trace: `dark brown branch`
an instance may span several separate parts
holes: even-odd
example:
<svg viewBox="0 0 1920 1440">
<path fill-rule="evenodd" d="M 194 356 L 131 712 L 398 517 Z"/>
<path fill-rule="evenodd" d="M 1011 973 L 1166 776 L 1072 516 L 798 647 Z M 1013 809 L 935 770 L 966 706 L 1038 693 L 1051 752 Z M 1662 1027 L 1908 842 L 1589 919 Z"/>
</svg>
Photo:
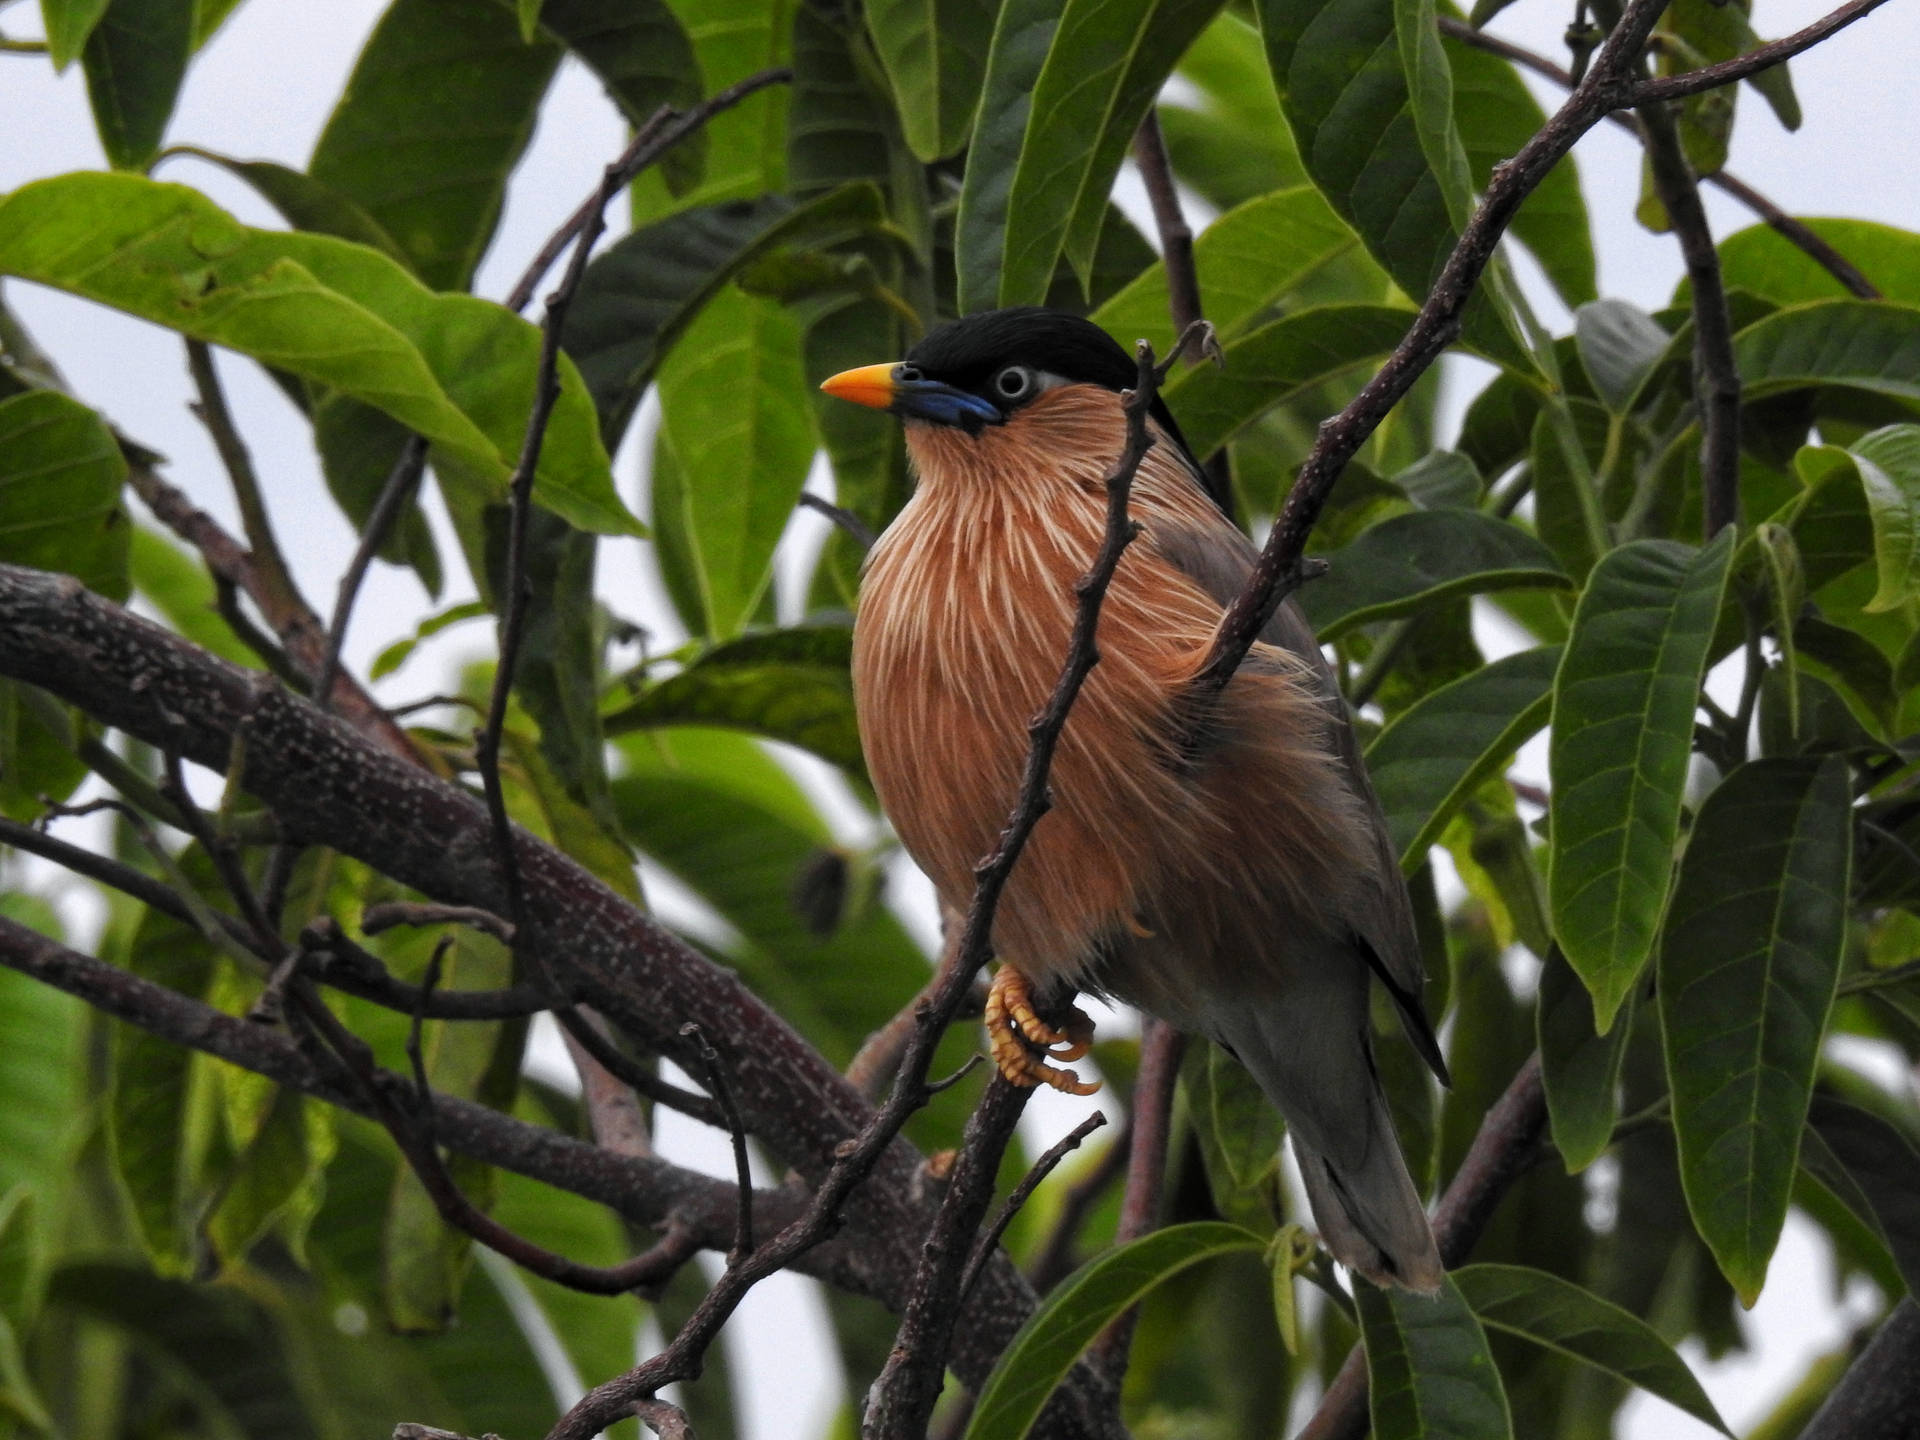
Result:
<svg viewBox="0 0 1920 1440">
<path fill-rule="evenodd" d="M 1061 1204 L 1056 1224 L 1030 1265 L 1027 1274 L 1036 1291 L 1043 1295 L 1075 1268 L 1076 1246 L 1081 1228 L 1109 1188 L 1124 1175 L 1131 1155 L 1131 1115 L 1092 1169 L 1069 1188 Z"/>
<path fill-rule="evenodd" d="M 1761 220 L 1827 270 L 1848 292 L 1861 299 L 1881 299 L 1883 294 L 1850 261 L 1809 226 L 1779 208 L 1774 202 L 1726 170 L 1702 178 L 1751 209 Z M 1570 72 L 1547 57 L 1448 16 L 1437 17 L 1440 33 L 1470 46 L 1507 59 L 1569 90 L 1577 83 Z M 1608 119 L 1644 143 L 1644 132 L 1631 114 L 1613 113 Z"/>
<path fill-rule="evenodd" d="M 228 406 L 209 347 L 204 341 L 188 339 L 185 343 L 189 366 L 199 400 L 189 408 L 208 430 L 229 478 L 242 519 L 243 530 L 254 562 L 265 584 L 297 604 L 304 604 L 274 533 L 251 456 Z"/>
<path fill-rule="evenodd" d="M 872 529 L 855 513 L 809 492 L 802 492 L 797 503 L 803 508 L 812 509 L 823 516 L 852 539 L 863 552 L 872 548 L 877 538 Z"/>
<path fill-rule="evenodd" d="M 326 647 L 314 691 L 324 709 L 328 707 L 347 632 L 361 586 L 373 560 L 414 495 L 424 472 L 429 447 L 425 438 L 416 434 L 407 439 L 364 525 L 360 540 L 338 587 L 335 605 L 328 627 Z"/>
<path fill-rule="evenodd" d="M 650 1155 L 654 1153 L 652 1130 L 636 1092 L 605 1068 L 564 1028 L 561 1035 L 581 1082 L 583 1103 L 595 1143 L 623 1154 Z M 598 1030 L 605 1024 L 589 1012 L 581 1012 L 582 1021 Z"/>
<path fill-rule="evenodd" d="M 1854 1361 L 1801 1434 L 1800 1440 L 1911 1440 L 1916 1415 L 1920 1415 L 1920 1307 L 1910 1295 L 1895 1306 L 1858 1359 Z"/>
<path fill-rule="evenodd" d="M 426 927 L 442 924 L 456 924 L 481 931 L 508 945 L 513 944 L 515 933 L 513 925 L 499 916 L 478 907 L 411 902 L 387 902 L 366 907 L 360 925 L 363 933 L 373 935 L 401 926 Z"/>
<path fill-rule="evenodd" d="M 620 1050 L 578 1007 L 568 1005 L 555 1008 L 553 1014 L 567 1036 L 584 1050 L 599 1066 L 638 1094 L 717 1129 L 729 1128 L 729 1120 L 712 1101 L 659 1078 Z"/>
<path fill-rule="evenodd" d="M 660 1400 L 648 1400 L 635 1405 L 635 1416 L 662 1440 L 695 1440 L 688 1417 L 679 1407 Z"/>
<path fill-rule="evenodd" d="M 1465 1158 L 1436 1208 L 1432 1224 L 1443 1263 L 1450 1269 L 1464 1263 L 1509 1187 L 1537 1161 L 1548 1117 L 1537 1051 L 1519 1069 L 1503 1095 L 1487 1113 Z M 1367 1372 L 1363 1348 L 1356 1344 L 1297 1440 L 1359 1440 L 1368 1431 Z"/>
<path fill-rule="evenodd" d="M 62 578 L 0 564 L 0 673 L 36 685 L 153 744 L 175 744 L 197 763 L 224 769 L 234 734 L 246 732 L 243 787 L 266 804 L 291 836 L 356 857 L 435 901 L 500 911 L 505 898 L 491 855 L 490 819 L 477 799 L 419 767 L 377 750 L 353 730 L 257 674 L 228 664 Z M 739 981 L 651 920 L 552 847 L 521 832 L 516 836 L 528 903 L 516 948 L 544 962 L 580 1003 L 591 1005 L 646 1049 L 693 1069 L 697 1063 L 676 1026 L 690 1019 L 734 1044 L 732 1077 L 744 1121 L 778 1159 L 818 1185 L 831 1172 L 836 1152 L 864 1131 L 874 1111 L 823 1058 Z M 930 1214 L 922 1185 L 923 1161 L 909 1144 L 897 1140 L 870 1160 L 871 1177 L 846 1209 L 848 1226 L 866 1237 L 861 1262 L 868 1293 L 901 1304 Z M 1032 1291 L 1001 1256 L 984 1272 L 951 1356 L 955 1372 L 970 1385 L 980 1383 L 1033 1304 Z M 1061 1435 L 1114 1434 L 1100 1400 L 1106 1388 L 1080 1366 L 1057 1393 L 1050 1421 Z M 442 1140 L 457 1148 L 442 1110 Z"/>
<path fill-rule="evenodd" d="M 624 187 L 687 136 L 704 127 L 714 117 L 769 85 L 791 82 L 792 69 L 781 67 L 760 71 L 680 114 L 664 106 L 651 115 L 612 169 L 620 177 L 614 191 Z M 605 202 L 596 196 L 587 201 L 547 240 L 504 301 L 515 312 L 525 308 L 544 275 L 572 241 L 604 208 Z"/>
<path fill-rule="evenodd" d="M 1711 229 L 1699 196 L 1697 183 L 1683 152 L 1673 118 L 1664 104 L 1653 103 L 1639 106 L 1639 117 L 1654 185 L 1681 249 L 1690 281 L 1693 324 L 1693 391 L 1703 433 L 1701 453 L 1705 535 L 1710 537 L 1738 518 L 1741 382 L 1733 350 L 1732 326 Z"/>
<path fill-rule="evenodd" d="M 964 1304 L 982 1267 L 998 1245 L 1007 1228 L 1033 1193 L 1067 1155 L 1078 1148 L 1088 1135 L 1107 1124 L 1104 1112 L 1095 1111 L 1041 1155 L 1007 1198 L 993 1220 L 979 1238 L 969 1259 L 959 1289 L 959 1303 Z"/>
<path fill-rule="evenodd" d="M 739 1200 L 734 1241 L 728 1252 L 728 1263 L 738 1263 L 754 1250 L 751 1167 L 746 1132 L 728 1082 L 719 1053 L 699 1025 L 690 1023 L 682 1027 L 681 1034 L 693 1040 L 701 1056 L 708 1090 L 725 1119 L 731 1142 Z"/>
<path fill-rule="evenodd" d="M 1887 0 L 1852 0 L 1796 33 L 1728 60 L 1685 73 L 1642 81 L 1631 93 L 1626 103 L 1637 108 L 1655 102 L 1679 99 L 1742 80 L 1782 62 L 1814 46 L 1884 4 Z"/>
<path fill-rule="evenodd" d="M 1585 78 L 1564 104 L 1513 158 L 1495 167 L 1482 198 L 1405 337 L 1381 369 L 1338 415 L 1323 423 L 1250 578 L 1226 613 L 1191 695 L 1194 711 L 1202 715 L 1226 684 L 1273 613 L 1302 580 L 1302 554 L 1309 533 L 1345 464 L 1459 333 L 1464 309 L 1514 214 L 1551 169 L 1594 124 L 1631 100 L 1640 54 L 1666 0 L 1633 0 L 1607 39 Z"/>
</svg>

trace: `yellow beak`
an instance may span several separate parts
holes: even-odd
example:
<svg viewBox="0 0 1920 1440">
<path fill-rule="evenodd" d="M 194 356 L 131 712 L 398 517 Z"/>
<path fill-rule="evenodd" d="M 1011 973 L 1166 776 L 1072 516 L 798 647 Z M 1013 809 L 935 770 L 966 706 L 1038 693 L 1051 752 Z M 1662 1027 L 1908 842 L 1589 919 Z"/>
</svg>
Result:
<svg viewBox="0 0 1920 1440">
<path fill-rule="evenodd" d="M 887 362 L 847 370 L 831 376 L 821 384 L 821 390 L 834 397 L 872 408 L 888 409 L 895 399 L 896 389 L 893 374 L 896 362 Z"/>
</svg>

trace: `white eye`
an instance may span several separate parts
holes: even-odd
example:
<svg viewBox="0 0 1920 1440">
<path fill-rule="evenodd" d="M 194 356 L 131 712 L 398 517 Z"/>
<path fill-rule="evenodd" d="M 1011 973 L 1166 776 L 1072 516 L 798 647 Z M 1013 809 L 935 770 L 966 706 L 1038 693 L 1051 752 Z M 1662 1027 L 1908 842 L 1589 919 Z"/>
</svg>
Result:
<svg viewBox="0 0 1920 1440">
<path fill-rule="evenodd" d="M 1027 397 L 1036 387 L 1035 376 L 1025 367 L 1016 365 L 1006 367 L 995 376 L 992 382 L 995 393 L 1004 400 L 1017 400 Z"/>
</svg>

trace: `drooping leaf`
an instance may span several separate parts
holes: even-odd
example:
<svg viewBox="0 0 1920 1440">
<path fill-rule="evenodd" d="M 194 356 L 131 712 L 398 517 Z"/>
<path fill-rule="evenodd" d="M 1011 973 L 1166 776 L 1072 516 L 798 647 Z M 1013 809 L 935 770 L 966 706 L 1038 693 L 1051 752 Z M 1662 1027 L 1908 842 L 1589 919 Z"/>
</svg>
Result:
<svg viewBox="0 0 1920 1440">
<path fill-rule="evenodd" d="M 1464 796 L 1469 794 L 1546 722 L 1553 679 L 1561 655 L 1557 647 L 1539 647 L 1505 658 L 1434 691 L 1398 717 L 1367 747 L 1366 762 L 1404 871 L 1417 869 Z"/>
<path fill-rule="evenodd" d="M 1511 1440 L 1513 1433 L 1507 1399 L 1482 1327 L 1450 1276 L 1438 1294 L 1431 1298 L 1398 1289 L 1382 1290 L 1364 1282 L 1355 1285 L 1355 1297 L 1365 1338 L 1373 1435 L 1381 1440 Z"/>
<path fill-rule="evenodd" d="M 269 1229 L 280 1225 L 301 1236 L 319 1202 L 319 1190 L 333 1152 L 331 1115 L 317 1102 L 285 1090 L 275 1096 L 266 1117 L 236 1163 L 237 1169 L 221 1193 L 216 1207 L 206 1222 L 206 1231 L 218 1254 L 230 1262 L 238 1262 Z"/>
<path fill-rule="evenodd" d="M 512 13 L 503 6 L 452 0 L 395 0 L 371 34 L 307 167 L 313 179 L 358 203 L 401 247 L 425 282 L 438 290 L 467 287 L 497 224 L 508 176 L 529 141 L 538 107 L 561 57 L 560 47 L 544 40 L 524 43 Z"/>
<path fill-rule="evenodd" d="M 1108 1323 L 1162 1283 L 1200 1263 L 1229 1254 L 1265 1251 L 1266 1240 L 1240 1227 L 1211 1221 L 1170 1226 L 1102 1254 L 1051 1292 L 1015 1336 L 981 1390 L 965 1440 L 1023 1440 L 1047 1399 L 1082 1351 Z"/>
<path fill-rule="evenodd" d="M 1660 541 L 1636 541 L 1611 552 L 1595 566 L 1579 604 L 1555 684 L 1549 764 L 1552 779 L 1550 891 L 1555 932 L 1570 962 L 1593 994 L 1597 1031 L 1605 1035 L 1652 949 L 1670 882 L 1698 690 L 1733 549 L 1731 532 L 1724 532 L 1702 550 Z"/>
<path fill-rule="evenodd" d="M 1610 541 L 1589 461 L 1604 446 L 1609 422 L 1601 405 L 1573 398 L 1564 402 L 1565 416 L 1556 416 L 1549 407 L 1536 414 L 1530 439 L 1535 527 L 1541 539 L 1547 543 L 1575 579 L 1583 583 Z"/>
<path fill-rule="evenodd" d="M 1084 282 L 1091 264 L 1112 183 L 1138 123 L 1179 56 L 1221 6 L 1218 0 L 1028 0 L 1006 0 L 996 25 L 957 221 L 960 312 L 1041 302 L 1063 255 Z"/>
<path fill-rule="evenodd" d="M 1355 251 L 1359 241 L 1311 186 L 1297 186 L 1253 199 L 1213 221 L 1195 240 L 1194 258 L 1206 315 L 1222 336 L 1229 336 L 1335 258 Z M 1174 339 L 1164 262 L 1156 262 L 1091 316 L 1125 346 L 1147 337 L 1161 356 L 1168 354 Z"/>
<path fill-rule="evenodd" d="M 1838 757 L 1754 761 L 1735 770 L 1705 801 L 1694 827 L 1661 939 L 1658 990 L 1682 1179 L 1696 1228 L 1748 1306 L 1758 1295 L 1784 1219 L 1822 1035 L 1835 988 L 1846 931 L 1852 831 L 1848 769 Z"/>
<path fill-rule="evenodd" d="M 90 588 L 115 600 L 124 600 L 129 590 L 128 553 L 131 522 L 118 502 L 127 467 L 111 431 L 96 413 L 59 392 L 40 389 L 0 400 L 0 560 L 74 575 Z"/>
<path fill-rule="evenodd" d="M 390 259 L 329 236 L 249 230 L 194 191 L 130 176 L 80 173 L 25 185 L 0 201 L 0 272 L 60 288 L 252 356 L 274 367 L 362 399 L 434 442 L 434 466 L 455 509 L 501 498 L 524 434 L 540 342 L 537 328 L 487 301 L 428 291 Z M 561 388 L 536 474 L 535 499 L 584 529 L 628 533 L 635 525 L 618 500 L 587 396 L 570 364 L 562 362 Z"/>
<path fill-rule="evenodd" d="M 1225 366 L 1193 365 L 1174 376 L 1163 392 L 1195 454 L 1204 458 L 1265 412 L 1328 380 L 1335 379 L 1391 351 L 1404 334 L 1412 316 L 1404 310 L 1374 305 L 1334 304 L 1299 311 L 1244 333 L 1227 344 Z"/>
<path fill-rule="evenodd" d="M 1552 1136 L 1568 1173 L 1578 1173 L 1592 1163 L 1609 1145 L 1618 1113 L 1618 1083 L 1631 1027 L 1631 996 L 1624 1023 L 1616 1023 L 1604 1037 L 1595 1033 L 1593 1005 L 1586 989 L 1556 946 L 1545 957 L 1536 1005 L 1536 1030 Z"/>
<path fill-rule="evenodd" d="M 1625 413 L 1648 373 L 1666 353 L 1672 337 L 1643 311 L 1625 300 L 1603 299 L 1581 306 L 1575 314 L 1575 335 L 1583 365 L 1597 392 L 1615 414 Z"/>
<path fill-rule="evenodd" d="M 60 1200 L 67 1182 L 83 1097 L 85 1008 L 75 999 L 10 969 L 0 971 L 0 1093 L 9 1099 L 0 1109 L 0 1195 L 24 1183 L 51 1205 Z M 0 925 L 44 929 L 55 919 L 49 909 L 19 890 L 0 893 Z"/>
<path fill-rule="evenodd" d="M 874 0 L 865 7 L 867 25 L 891 86 L 907 141 L 918 159 L 930 162 L 952 154 L 966 144 L 984 81 L 997 6 L 990 0 Z"/>
<path fill-rule="evenodd" d="M 797 207 L 780 195 L 687 209 L 628 235 L 594 259 L 587 269 L 563 333 L 563 346 L 576 362 L 594 400 L 608 444 L 616 444 L 661 359 L 700 310 L 746 263 L 780 245 L 828 244 L 880 225 L 884 211 L 878 190 L 864 183 L 836 191 Z"/>
<path fill-rule="evenodd" d="M 1451 1278 L 1482 1324 L 1521 1337 L 1591 1365 L 1663 1399 L 1723 1433 L 1730 1434 L 1708 1396 L 1680 1356 L 1652 1327 L 1626 1310 L 1565 1279 L 1542 1270 L 1510 1265 L 1476 1264 L 1454 1271 Z"/>
<path fill-rule="evenodd" d="M 748 634 L 709 650 L 677 674 L 655 684 L 604 717 L 608 735 L 620 735 L 634 730 L 683 725 L 712 725 L 735 728 L 802 747 L 857 774 L 864 770 L 854 713 L 850 673 L 851 631 L 845 627 L 824 625 Z"/>
<path fill-rule="evenodd" d="M 303 172 L 268 160 L 241 161 L 197 146 L 182 145 L 168 148 L 167 156 L 189 155 L 220 167 L 248 183 L 296 229 L 331 235 L 378 249 L 411 271 L 415 262 L 356 199 Z"/>
<path fill-rule="evenodd" d="M 1196 1040 L 1188 1046 L 1181 1068 L 1181 1083 L 1214 1202 L 1222 1217 L 1262 1234 L 1272 1228 L 1272 1182 L 1279 1165 L 1286 1125 L 1245 1067 L 1218 1045 Z"/>
<path fill-rule="evenodd" d="M 1802 1159 L 1812 1172 L 1866 1222 L 1885 1243 L 1910 1293 L 1920 1294 L 1920 1152 L 1909 1137 L 1880 1116 L 1825 1092 L 1812 1097 Z"/>
<path fill-rule="evenodd" d="M 194 0 L 193 48 L 196 52 L 204 46 L 239 7 L 243 0 Z"/>
<path fill-rule="evenodd" d="M 796 317 L 778 305 L 729 287 L 709 302 L 666 358 L 659 375 L 664 430 L 682 472 L 684 511 L 705 612 L 715 639 L 736 634 L 751 617 L 769 583 L 773 553 L 804 484 L 816 444 L 799 352 L 800 334 Z"/>
<path fill-rule="evenodd" d="M 1844 386 L 1905 401 L 1920 401 L 1920 309 L 1883 302 L 1831 300 L 1792 306 L 1776 312 L 1742 330 L 1735 338 L 1735 358 L 1748 402 L 1790 390 L 1829 385 Z"/>
<path fill-rule="evenodd" d="M 1873 522 L 1875 555 L 1879 576 L 1878 587 L 1865 608 L 1870 612 L 1890 611 L 1920 593 L 1920 424 L 1899 424 L 1880 428 L 1847 447 L 1859 476 Z"/>
<path fill-rule="evenodd" d="M 1331 640 L 1357 626 L 1401 615 L 1453 596 L 1522 587 L 1569 588 L 1570 582 L 1547 548 L 1520 527 L 1473 511 L 1448 509 L 1402 513 L 1368 529 L 1354 542 L 1328 558 L 1332 570 L 1301 592 L 1302 607 L 1322 640 Z"/>
<path fill-rule="evenodd" d="M 110 0 L 87 36 L 81 57 L 97 131 L 110 163 L 117 169 L 143 171 L 158 154 L 184 78 L 192 47 L 194 0 Z"/>
<path fill-rule="evenodd" d="M 1840 281 L 1802 249 L 1765 224 L 1757 224 L 1729 236 L 1718 245 L 1724 284 L 1752 292 L 1782 306 L 1838 298 L 1848 293 Z M 1842 218 L 1813 218 L 1803 222 L 1850 261 L 1889 301 L 1920 307 L 1920 234 L 1871 221 Z M 1683 283 L 1675 304 L 1687 304 L 1690 292 Z"/>
</svg>

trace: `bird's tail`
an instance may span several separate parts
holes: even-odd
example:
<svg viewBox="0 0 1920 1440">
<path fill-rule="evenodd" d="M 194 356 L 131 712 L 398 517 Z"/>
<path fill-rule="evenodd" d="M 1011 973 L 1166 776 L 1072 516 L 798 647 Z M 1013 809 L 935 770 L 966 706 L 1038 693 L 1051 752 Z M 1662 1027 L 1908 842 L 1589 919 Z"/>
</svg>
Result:
<svg viewBox="0 0 1920 1440">
<path fill-rule="evenodd" d="M 1423 1206 L 1404 1161 L 1384 1100 L 1376 1085 L 1369 1094 L 1366 1143 L 1357 1163 L 1337 1164 L 1293 1135 L 1295 1154 L 1313 1213 L 1325 1244 L 1337 1260 L 1380 1286 L 1396 1285 L 1425 1294 L 1436 1293 L 1444 1282 L 1444 1268 Z"/>
</svg>

